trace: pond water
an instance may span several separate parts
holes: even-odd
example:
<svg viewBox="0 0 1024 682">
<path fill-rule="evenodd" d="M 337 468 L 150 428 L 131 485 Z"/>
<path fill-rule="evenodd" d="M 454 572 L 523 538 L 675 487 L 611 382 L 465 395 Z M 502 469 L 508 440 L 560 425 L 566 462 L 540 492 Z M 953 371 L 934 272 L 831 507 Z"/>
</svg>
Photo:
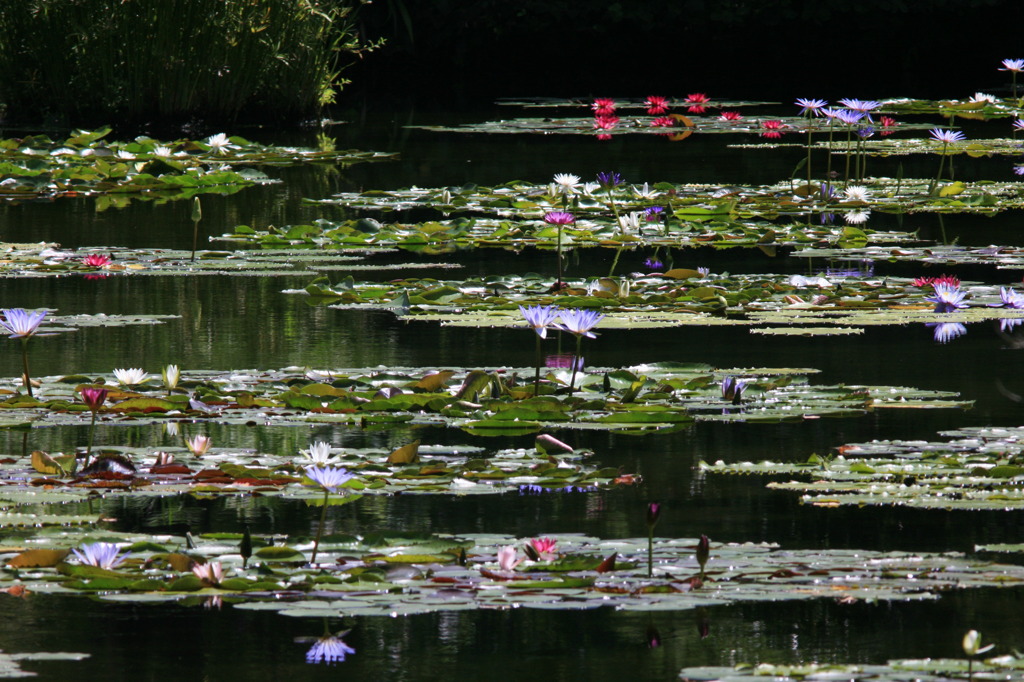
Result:
<svg viewBox="0 0 1024 682">
<path fill-rule="evenodd" d="M 906 386 L 958 392 L 976 405 L 970 410 L 880 410 L 861 417 L 780 424 L 700 423 L 673 433 L 634 436 L 594 431 L 554 431 L 555 436 L 591 450 L 602 464 L 643 475 L 641 485 L 576 495 L 372 496 L 329 511 L 330 531 L 355 534 L 381 530 L 507 534 L 519 537 L 575 533 L 606 538 L 645 536 L 645 504 L 657 500 L 665 505 L 657 536 L 693 538 L 705 533 L 716 542 L 775 542 L 786 548 L 845 548 L 902 551 L 970 551 L 975 544 L 1018 541 L 1024 532 L 1022 513 L 930 511 L 878 507 L 826 509 L 801 505 L 797 494 L 764 489 L 765 477 L 706 477 L 697 470 L 698 461 L 801 461 L 848 443 L 880 439 L 936 439 L 939 430 L 969 426 L 1018 426 L 1022 415 L 1024 336 L 1000 334 L 991 323 L 971 325 L 967 336 L 939 345 L 925 326 L 870 327 L 859 337 L 780 337 L 753 335 L 744 326 L 605 331 L 587 345 L 588 363 L 612 368 L 660 361 L 701 362 L 717 367 L 805 367 L 821 369 L 820 383 Z M 166 679 L 170 671 L 190 679 L 267 679 L 288 676 L 413 680 L 450 678 L 672 679 L 686 666 L 756 662 L 881 662 L 896 658 L 958 656 L 963 632 L 976 627 L 1005 650 L 1024 638 L 1021 590 L 952 591 L 935 601 L 842 604 L 838 600 L 712 607 L 680 612 L 555 611 L 530 609 L 331 619 L 330 630 L 351 629 L 345 641 L 357 651 L 336 668 L 306 665 L 303 638 L 320 636 L 325 623 L 267 612 L 179 605 L 126 605 L 44 595 L 22 600 L 0 594 L 0 648 L 9 653 L 57 650 L 90 653 L 87 661 L 25 663 L 47 677 L 130 675 L 136 679 Z M 142 367 L 152 372 L 170 362 L 188 370 L 353 367 L 527 367 L 533 362 L 533 341 L 523 329 L 472 329 L 401 320 L 389 312 L 345 311 L 313 306 L 281 290 L 303 288 L 312 275 L 301 271 L 292 276 L 128 276 L 86 281 L 80 277 L 3 279 L 2 303 L 9 307 L 56 308 L 60 313 L 173 314 L 182 317 L 154 327 L 91 328 L 33 341 L 34 374 L 107 373 L 115 367 Z M 622 136 L 607 142 L 569 135 L 490 135 L 438 133 L 404 127 L 494 119 L 508 114 L 501 109 L 446 115 L 367 110 L 350 112 L 349 123 L 328 129 L 339 147 L 400 152 L 398 161 L 342 167 L 271 168 L 283 183 L 203 198 L 202 236 L 219 236 L 239 224 L 279 226 L 346 215 L 344 209 L 303 203 L 342 191 L 507 182 L 513 178 L 543 183 L 561 171 L 590 178 L 602 170 L 618 170 L 630 182 L 770 183 L 789 177 L 803 153 L 799 148 L 773 150 L 730 149 L 736 136 L 698 134 L 676 144 L 650 136 Z M 97 214 L 91 198 L 0 206 L 0 234 L 9 242 L 56 242 L 65 247 L 191 248 L 190 204 L 136 202 Z M 118 529 L 160 532 L 238 532 L 248 523 L 255 534 L 311 535 L 318 515 L 299 503 L 253 498 L 199 500 L 185 497 L 164 502 L 101 502 L 102 512 Z M 210 424 L 205 430 L 219 446 L 289 454 L 323 439 L 336 446 L 393 448 L 419 437 L 424 443 L 530 447 L 534 436 L 484 438 L 434 427 L 401 426 L 366 430 L 350 427 L 277 428 Z M 976 245 L 1019 243 L 1019 213 L 994 216 L 874 215 L 872 228 L 918 230 L 923 237 Z M 460 266 L 456 276 L 536 272 L 554 274 L 551 254 L 493 250 L 428 257 L 399 252 L 372 256 L 370 263 L 446 263 Z M 822 264 L 752 249 L 674 251 L 675 265 L 733 272 L 809 273 Z M 86 444 L 87 428 L 58 428 L 0 433 L 3 452 L 17 457 L 27 449 L 66 450 Z M 1004 286 L 1021 280 L 1019 272 L 967 266 L 934 272 L 917 263 L 877 263 L 876 277 L 945 273 Z M 157 446 L 167 438 L 160 426 L 99 427 L 96 442 Z M 609 250 L 589 249 L 569 255 L 569 276 L 605 274 L 615 254 Z M 233 131 L 260 142 L 314 145 L 314 132 Z M 997 160 L 957 158 L 957 178 L 992 178 Z M 906 176 L 929 177 L 935 157 L 902 159 Z M 14 343 L 0 357 L 0 377 L 18 376 L 20 356 Z M 647 252 L 623 253 L 618 272 L 639 270 Z M 870 174 L 895 175 L 896 161 L 871 160 Z M 444 277 L 453 271 L 427 267 L 416 276 Z M 389 279 L 406 274 L 383 269 L 367 277 Z M 202 247 L 231 249 L 231 243 L 213 242 Z"/>
</svg>

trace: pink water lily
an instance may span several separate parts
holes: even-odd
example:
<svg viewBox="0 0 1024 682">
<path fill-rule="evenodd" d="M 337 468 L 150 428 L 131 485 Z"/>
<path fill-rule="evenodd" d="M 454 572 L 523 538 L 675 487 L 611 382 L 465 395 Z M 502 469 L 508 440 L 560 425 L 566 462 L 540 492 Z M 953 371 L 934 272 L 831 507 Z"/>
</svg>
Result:
<svg viewBox="0 0 1024 682">
<path fill-rule="evenodd" d="M 530 545 L 534 549 L 541 560 L 546 561 L 550 561 L 558 556 L 555 549 L 557 543 L 553 538 L 546 537 L 544 538 L 534 538 L 529 540 Z"/>
<path fill-rule="evenodd" d="M 517 551 L 514 546 L 506 546 L 499 549 L 497 553 L 498 564 L 502 571 L 513 571 L 524 559 L 522 558 L 516 559 Z"/>
<path fill-rule="evenodd" d="M 112 259 L 108 256 L 100 254 L 91 254 L 83 258 L 83 264 L 90 267 L 102 267 L 110 263 Z"/>
</svg>

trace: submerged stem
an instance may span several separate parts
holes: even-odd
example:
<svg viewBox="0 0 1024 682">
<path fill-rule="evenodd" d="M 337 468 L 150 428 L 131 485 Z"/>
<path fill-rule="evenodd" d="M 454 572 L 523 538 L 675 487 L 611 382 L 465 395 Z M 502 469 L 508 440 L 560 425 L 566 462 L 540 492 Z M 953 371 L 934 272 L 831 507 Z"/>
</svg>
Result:
<svg viewBox="0 0 1024 682">
<path fill-rule="evenodd" d="M 536 334 L 535 374 L 534 385 L 534 396 L 539 395 L 540 369 L 542 358 L 542 353 L 541 338 L 539 334 Z"/>
</svg>

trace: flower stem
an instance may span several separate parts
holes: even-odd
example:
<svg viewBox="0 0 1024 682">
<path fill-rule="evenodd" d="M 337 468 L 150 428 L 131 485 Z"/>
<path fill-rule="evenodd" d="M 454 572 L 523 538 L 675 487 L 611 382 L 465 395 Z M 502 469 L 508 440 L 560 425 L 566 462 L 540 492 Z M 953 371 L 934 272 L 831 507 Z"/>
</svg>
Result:
<svg viewBox="0 0 1024 682">
<path fill-rule="evenodd" d="M 539 395 L 540 369 L 542 358 L 542 353 L 541 338 L 539 334 L 535 334 L 536 338 L 535 370 L 534 389 L 534 396 Z"/>
<path fill-rule="evenodd" d="M 572 360 L 573 364 L 570 385 L 570 395 L 572 395 L 574 391 L 575 379 L 579 363 L 582 339 L 582 334 L 576 335 L 576 350 Z"/>
<path fill-rule="evenodd" d="M 648 578 L 653 578 L 653 527 L 650 527 L 648 537 Z"/>
<path fill-rule="evenodd" d="M 325 524 L 329 495 L 329 490 L 325 489 L 325 494 L 322 511 L 314 544 L 314 547 L 310 564 L 315 565 L 319 544 L 321 537 L 323 528 Z"/>
<path fill-rule="evenodd" d="M 28 358 L 28 352 L 27 352 L 29 337 L 24 337 L 21 339 L 22 343 L 23 367 L 23 382 L 29 397 L 33 397 L 32 387 L 30 378 Z"/>
<path fill-rule="evenodd" d="M 810 188 L 812 185 L 812 170 L 811 161 L 812 139 L 812 135 L 813 127 L 812 120 L 809 115 L 808 119 L 807 138 L 807 159 L 806 163 L 807 167 L 807 178 L 808 190 L 810 193 Z"/>
</svg>

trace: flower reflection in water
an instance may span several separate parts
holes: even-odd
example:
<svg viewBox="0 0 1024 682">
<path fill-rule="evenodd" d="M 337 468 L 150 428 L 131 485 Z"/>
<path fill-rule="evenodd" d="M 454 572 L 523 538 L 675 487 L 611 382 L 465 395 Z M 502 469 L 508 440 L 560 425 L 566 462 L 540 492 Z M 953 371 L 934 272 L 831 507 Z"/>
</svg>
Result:
<svg viewBox="0 0 1024 682">
<path fill-rule="evenodd" d="M 967 330 L 966 326 L 961 323 L 929 323 L 925 326 L 934 328 L 933 334 L 936 341 L 944 344 L 966 334 Z"/>
<path fill-rule="evenodd" d="M 306 653 L 306 662 L 310 664 L 319 664 L 321 663 L 332 664 L 344 661 L 349 654 L 354 654 L 356 650 L 347 644 L 338 636 L 328 635 L 318 639 Z"/>
</svg>

